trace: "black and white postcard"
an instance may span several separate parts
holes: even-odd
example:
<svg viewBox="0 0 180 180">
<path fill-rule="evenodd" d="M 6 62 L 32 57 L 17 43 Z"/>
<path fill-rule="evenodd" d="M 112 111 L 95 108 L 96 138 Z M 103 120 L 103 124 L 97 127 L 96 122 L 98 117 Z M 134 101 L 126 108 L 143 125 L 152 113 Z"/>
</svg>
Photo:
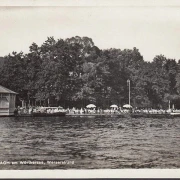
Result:
<svg viewBox="0 0 180 180">
<path fill-rule="evenodd" d="M 178 169 L 180 168 L 180 35 L 180 7 L 177 1 L 113 1 L 82 1 L 57 1 L 53 2 L 47 1 L 38 1 L 20 2 L 9 4 L 4 1 L 0 7 L 0 124 L 0 170 L 7 173 L 13 170 L 21 170 L 17 177 L 21 177 L 22 170 L 33 176 L 40 171 L 49 178 L 48 173 L 64 173 L 64 177 L 112 177 L 127 176 L 140 177 L 144 171 L 155 173 L 159 177 L 167 177 L 169 172 L 171 177 L 179 177 Z M 81 171 L 84 175 L 77 176 Z M 32 172 L 26 170 L 39 170 Z"/>
</svg>

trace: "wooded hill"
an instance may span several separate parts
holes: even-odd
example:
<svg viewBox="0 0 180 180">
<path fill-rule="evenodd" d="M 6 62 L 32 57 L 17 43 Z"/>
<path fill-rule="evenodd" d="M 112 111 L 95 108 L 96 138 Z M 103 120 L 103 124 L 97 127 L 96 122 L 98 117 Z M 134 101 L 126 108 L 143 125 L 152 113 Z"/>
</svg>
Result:
<svg viewBox="0 0 180 180">
<path fill-rule="evenodd" d="M 1 73 L 0 84 L 10 89 L 19 93 L 17 99 L 17 105 L 21 104 L 19 100 L 24 100 L 32 103 L 48 105 L 60 105 L 64 107 L 84 107 L 89 103 L 93 103 L 102 108 L 106 108 L 113 104 L 121 106 L 128 103 L 128 91 L 127 80 L 129 79 L 131 83 L 131 103 L 134 107 L 155 108 L 168 108 L 168 101 L 175 105 L 175 108 L 180 108 L 180 61 L 178 62 L 174 59 L 167 58 L 163 55 L 158 55 L 150 62 L 145 61 L 137 48 L 123 50 L 114 48 L 102 50 L 95 45 L 91 38 L 85 37 L 80 37 L 76 36 L 65 40 L 61 39 L 56 40 L 50 36 L 40 47 L 34 42 L 29 48 L 29 53 L 25 54 L 22 52 L 14 52 L 4 57 L 4 64 Z"/>
</svg>

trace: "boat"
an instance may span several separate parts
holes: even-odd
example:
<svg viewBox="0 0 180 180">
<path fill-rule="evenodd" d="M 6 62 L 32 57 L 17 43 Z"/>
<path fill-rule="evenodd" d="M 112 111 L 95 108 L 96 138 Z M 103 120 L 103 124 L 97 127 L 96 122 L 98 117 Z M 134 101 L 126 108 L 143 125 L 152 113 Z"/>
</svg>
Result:
<svg viewBox="0 0 180 180">
<path fill-rule="evenodd" d="M 180 117 L 180 112 L 172 112 L 169 114 L 173 117 Z"/>
<path fill-rule="evenodd" d="M 35 117 L 44 117 L 59 116 L 64 116 L 66 115 L 66 111 L 61 107 L 40 107 L 40 108 L 32 112 L 32 116 Z"/>
</svg>

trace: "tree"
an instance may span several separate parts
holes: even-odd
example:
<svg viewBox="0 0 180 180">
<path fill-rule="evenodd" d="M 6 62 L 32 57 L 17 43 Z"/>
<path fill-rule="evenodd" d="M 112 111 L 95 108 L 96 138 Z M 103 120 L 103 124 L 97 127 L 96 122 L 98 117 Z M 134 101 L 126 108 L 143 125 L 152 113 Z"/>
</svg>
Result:
<svg viewBox="0 0 180 180">
<path fill-rule="evenodd" d="M 116 104 L 121 106 L 128 103 L 128 91 L 127 80 L 131 80 L 131 104 L 135 107 L 142 107 L 167 108 L 169 99 L 178 107 L 178 103 L 180 92 L 180 60 L 178 64 L 174 59 L 168 59 L 163 55 L 155 56 L 152 62 L 145 62 L 142 56 L 137 48 L 123 50 L 114 48 L 103 50 L 100 49 L 96 46 L 91 38 L 75 36 L 64 40 L 62 39 L 55 40 L 54 37 L 48 37 L 46 41 L 40 46 L 33 42 L 29 49 L 29 53 L 26 54 L 14 52 L 5 57 L 3 68 L 0 69 L 1 75 L 0 83 L 6 87 L 11 89 L 19 93 L 19 98 L 27 101 L 33 99 L 42 102 L 47 106 L 48 99 L 52 99 L 57 105 L 70 106 L 74 105 L 80 107 L 85 106 L 89 103 L 96 103 L 96 105 L 103 108 L 107 108 L 111 104 Z"/>
<path fill-rule="evenodd" d="M 10 55 L 4 57 L 4 65 L 2 70 L 1 71 L 1 76 L 0 83 L 4 86 L 18 93 L 17 99 L 19 100 L 19 98 L 27 100 L 26 91 L 26 84 L 28 79 L 26 71 L 27 65 L 26 58 L 25 60 L 24 55 L 22 52 L 18 53 L 16 52 L 12 52 L 12 54 L 8 54 Z M 20 103 L 19 101 L 17 102 Z"/>
</svg>

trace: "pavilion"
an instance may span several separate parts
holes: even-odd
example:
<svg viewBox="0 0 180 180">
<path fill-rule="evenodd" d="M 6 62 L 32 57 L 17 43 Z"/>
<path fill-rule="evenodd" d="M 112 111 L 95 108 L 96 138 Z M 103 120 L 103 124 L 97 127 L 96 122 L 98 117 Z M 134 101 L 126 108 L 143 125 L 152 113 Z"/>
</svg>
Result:
<svg viewBox="0 0 180 180">
<path fill-rule="evenodd" d="M 14 114 L 15 107 L 16 95 L 19 94 L 6 88 L 0 85 L 0 116 L 13 116 Z"/>
</svg>

